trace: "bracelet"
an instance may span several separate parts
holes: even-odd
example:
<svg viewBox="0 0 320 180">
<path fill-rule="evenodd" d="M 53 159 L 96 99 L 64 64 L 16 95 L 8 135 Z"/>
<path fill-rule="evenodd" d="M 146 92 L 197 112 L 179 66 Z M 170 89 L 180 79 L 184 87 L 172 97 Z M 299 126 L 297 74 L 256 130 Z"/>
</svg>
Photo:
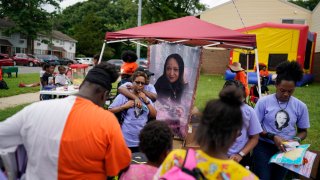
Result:
<svg viewBox="0 0 320 180">
<path fill-rule="evenodd" d="M 241 157 L 244 157 L 245 155 L 245 153 L 241 151 L 238 153 Z"/>
<path fill-rule="evenodd" d="M 292 138 L 294 139 L 292 140 L 295 140 L 299 142 L 300 144 L 302 140 L 300 137 L 296 136 Z"/>
<path fill-rule="evenodd" d="M 268 132 L 267 131 L 266 137 L 271 140 L 273 141 L 275 134 Z"/>
</svg>

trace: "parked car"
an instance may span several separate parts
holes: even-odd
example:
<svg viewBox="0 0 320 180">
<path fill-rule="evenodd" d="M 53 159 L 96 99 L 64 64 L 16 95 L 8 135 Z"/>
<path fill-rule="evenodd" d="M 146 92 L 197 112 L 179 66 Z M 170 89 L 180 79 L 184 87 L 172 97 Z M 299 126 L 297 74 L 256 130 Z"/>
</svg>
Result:
<svg viewBox="0 0 320 180">
<path fill-rule="evenodd" d="M 80 64 L 87 64 L 91 66 L 92 64 L 93 66 L 93 60 L 92 62 L 93 58 L 87 57 L 84 58 L 76 58 L 75 60 Z"/>
<path fill-rule="evenodd" d="M 75 60 L 70 59 L 66 58 L 60 58 L 59 61 L 60 65 L 68 65 L 69 63 L 73 64 L 77 64 L 78 62 Z"/>
<path fill-rule="evenodd" d="M 148 60 L 144 59 L 139 59 L 136 61 L 139 67 L 142 67 L 146 69 L 148 68 Z"/>
<path fill-rule="evenodd" d="M 57 56 L 53 55 L 36 55 L 36 57 L 40 60 L 41 64 L 46 63 L 54 65 L 60 65 L 59 58 Z"/>
<path fill-rule="evenodd" d="M 31 67 L 35 66 L 39 66 L 40 64 L 40 63 L 39 59 L 30 54 L 20 53 L 15 53 L 17 54 L 13 55 L 12 59 L 13 59 L 15 65 L 27 65 Z"/>
<path fill-rule="evenodd" d="M 113 64 L 114 64 L 119 72 L 120 72 L 120 69 L 123 63 L 123 60 L 119 59 L 111 59 L 107 61 L 108 63 Z"/>
<path fill-rule="evenodd" d="M 14 66 L 14 62 L 13 61 L 9 56 L 8 54 L 0 54 L 0 66 Z"/>
</svg>

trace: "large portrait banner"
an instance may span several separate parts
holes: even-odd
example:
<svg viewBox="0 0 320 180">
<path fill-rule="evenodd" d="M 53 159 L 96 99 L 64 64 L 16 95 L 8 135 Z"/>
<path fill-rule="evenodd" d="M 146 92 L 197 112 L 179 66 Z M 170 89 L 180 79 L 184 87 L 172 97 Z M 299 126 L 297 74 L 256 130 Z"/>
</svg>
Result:
<svg viewBox="0 0 320 180">
<path fill-rule="evenodd" d="M 191 116 L 191 112 L 193 103 L 199 74 L 201 49 L 198 47 L 191 47 L 179 44 L 173 44 L 163 43 L 150 46 L 150 59 L 149 70 L 156 74 L 150 78 L 150 83 L 155 85 L 158 96 L 155 105 L 157 112 L 157 120 L 161 120 L 167 122 L 173 131 L 175 136 L 182 138 L 186 138 L 188 121 Z"/>
</svg>

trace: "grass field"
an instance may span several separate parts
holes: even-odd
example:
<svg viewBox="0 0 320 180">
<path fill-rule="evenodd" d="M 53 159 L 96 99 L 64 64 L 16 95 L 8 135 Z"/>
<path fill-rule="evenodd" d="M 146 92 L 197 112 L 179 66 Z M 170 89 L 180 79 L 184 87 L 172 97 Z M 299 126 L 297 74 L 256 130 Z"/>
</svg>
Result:
<svg viewBox="0 0 320 180">
<path fill-rule="evenodd" d="M 21 105 L 13 107 L 7 108 L 3 110 L 0 110 L 0 121 L 2 121 L 6 119 L 22 109 L 26 106 L 30 104 L 24 104 L 22 105 Z"/>
<path fill-rule="evenodd" d="M 320 120 L 319 122 L 320 112 L 319 108 L 320 104 L 320 83 L 314 83 L 310 85 L 303 87 L 297 87 L 294 93 L 294 96 L 306 103 L 308 107 L 310 119 L 311 127 L 308 131 L 308 136 L 304 143 L 311 143 L 311 149 L 320 150 L 320 139 L 318 139 L 320 128 Z M 221 89 L 225 81 L 223 76 L 219 75 L 202 75 L 200 77 L 196 94 L 196 99 L 195 104 L 201 111 L 204 107 L 206 102 L 211 99 L 218 97 L 218 93 Z M 15 91 L 14 95 L 15 94 L 19 94 L 27 92 L 35 92 L 39 90 L 39 88 L 23 88 L 13 87 L 14 82 L 15 78 L 11 78 L 6 80 L 10 87 L 10 91 Z M 16 112 L 23 108 L 26 105 L 24 105 L 11 108 L 0 111 L 0 121 L 1 121 L 12 115 Z M 38 74 L 31 74 L 27 75 L 21 75 L 21 79 L 25 77 L 29 80 L 22 79 L 28 83 L 35 82 L 38 77 Z M 272 84 L 269 88 L 271 93 L 275 93 L 275 88 Z M 10 85 L 10 84 L 12 84 L 12 89 Z"/>
<path fill-rule="evenodd" d="M 9 88 L 8 90 L 0 90 L 0 98 L 2 97 L 6 97 L 15 95 L 33 92 L 36 92 L 40 90 L 40 87 L 28 87 L 22 88 L 18 87 L 19 83 L 31 84 L 32 83 L 39 82 L 40 80 L 39 73 L 34 73 L 30 74 L 19 74 L 17 78 L 13 75 L 11 78 L 7 78 L 6 74 L 3 78 L 7 84 Z"/>
</svg>

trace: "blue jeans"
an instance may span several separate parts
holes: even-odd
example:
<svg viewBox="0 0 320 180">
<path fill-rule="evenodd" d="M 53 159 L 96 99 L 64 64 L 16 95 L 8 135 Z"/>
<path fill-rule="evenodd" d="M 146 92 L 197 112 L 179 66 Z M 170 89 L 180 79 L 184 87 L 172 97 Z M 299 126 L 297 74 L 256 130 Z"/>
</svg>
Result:
<svg viewBox="0 0 320 180">
<path fill-rule="evenodd" d="M 286 177 L 287 169 L 274 163 L 269 163 L 270 158 L 279 151 L 277 147 L 273 144 L 263 141 L 259 140 L 259 141 L 256 147 L 254 148 L 253 153 L 253 172 L 260 178 L 258 179 L 267 180 L 282 180 Z"/>
</svg>

